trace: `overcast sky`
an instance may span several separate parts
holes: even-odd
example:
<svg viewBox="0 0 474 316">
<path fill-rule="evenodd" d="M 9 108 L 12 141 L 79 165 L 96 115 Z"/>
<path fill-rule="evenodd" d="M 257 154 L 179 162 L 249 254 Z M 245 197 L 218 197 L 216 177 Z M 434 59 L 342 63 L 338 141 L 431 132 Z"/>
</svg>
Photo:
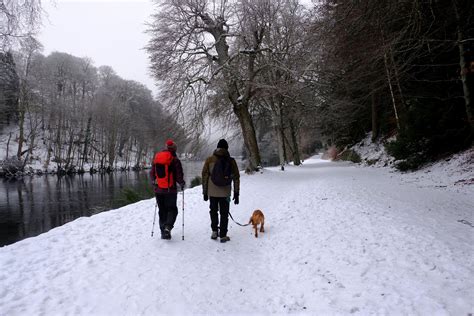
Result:
<svg viewBox="0 0 474 316">
<path fill-rule="evenodd" d="M 43 54 L 47 55 L 54 51 L 65 52 L 80 57 L 89 57 L 94 61 L 95 66 L 110 65 L 123 79 L 134 80 L 142 83 L 156 93 L 153 80 L 148 74 L 148 61 L 147 56 L 143 48 L 148 42 L 148 37 L 144 32 L 146 28 L 145 22 L 149 20 L 154 8 L 151 0 L 55 0 L 54 3 L 44 0 L 43 5 L 47 15 L 43 22 L 43 27 L 39 39 L 44 46 Z"/>
</svg>

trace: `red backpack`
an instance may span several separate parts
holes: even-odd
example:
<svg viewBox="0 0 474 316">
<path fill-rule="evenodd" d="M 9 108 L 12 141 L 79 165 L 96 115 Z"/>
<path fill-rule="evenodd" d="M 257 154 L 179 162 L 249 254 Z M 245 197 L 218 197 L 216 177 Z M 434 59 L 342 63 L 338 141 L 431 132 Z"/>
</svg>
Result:
<svg viewBox="0 0 474 316">
<path fill-rule="evenodd" d="M 153 164 L 155 169 L 156 183 L 159 188 L 166 189 L 173 187 L 174 183 L 174 179 L 173 175 L 174 173 L 171 165 L 174 158 L 171 152 L 167 151 L 163 151 L 156 154 L 154 158 Z"/>
</svg>

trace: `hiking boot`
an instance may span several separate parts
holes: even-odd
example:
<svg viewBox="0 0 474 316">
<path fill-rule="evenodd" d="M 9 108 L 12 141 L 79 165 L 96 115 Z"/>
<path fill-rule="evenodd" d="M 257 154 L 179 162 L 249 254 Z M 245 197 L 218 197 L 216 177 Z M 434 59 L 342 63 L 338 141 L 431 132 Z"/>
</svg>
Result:
<svg viewBox="0 0 474 316">
<path fill-rule="evenodd" d="M 217 231 L 213 231 L 211 235 L 211 239 L 215 240 L 215 238 L 216 240 L 218 236 L 218 232 Z"/>
<path fill-rule="evenodd" d="M 167 240 L 171 239 L 171 235 L 170 231 L 171 231 L 170 229 L 166 227 L 163 232 L 164 238 L 162 239 L 167 239 Z"/>
<path fill-rule="evenodd" d="M 224 242 L 230 241 L 230 238 L 227 236 L 223 237 L 221 237 L 220 240 L 221 243 L 226 243 Z"/>
</svg>

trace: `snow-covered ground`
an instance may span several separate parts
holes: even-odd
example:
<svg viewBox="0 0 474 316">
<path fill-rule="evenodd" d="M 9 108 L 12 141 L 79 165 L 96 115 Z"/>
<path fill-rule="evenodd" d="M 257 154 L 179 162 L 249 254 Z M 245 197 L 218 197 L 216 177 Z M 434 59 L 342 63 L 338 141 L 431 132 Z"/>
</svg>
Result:
<svg viewBox="0 0 474 316">
<path fill-rule="evenodd" d="M 359 154 L 362 160 L 362 163 L 368 164 L 375 167 L 385 167 L 390 166 L 394 163 L 394 158 L 387 153 L 385 148 L 385 144 L 396 139 L 394 137 L 384 140 L 378 140 L 374 142 L 371 140 L 372 135 L 371 133 L 367 133 L 366 137 L 358 143 L 351 147 L 351 148 Z"/>
<path fill-rule="evenodd" d="M 151 199 L 87 218 L 81 218 L 34 238 L 27 239 L 0 249 L 0 315 L 68 315 L 249 314 L 292 313 L 318 315 L 348 314 L 433 315 L 467 315 L 474 312 L 474 214 L 474 184 L 460 187 L 438 186 L 428 177 L 413 177 L 409 182 L 405 175 L 386 169 L 362 167 L 343 162 L 329 162 L 314 158 L 305 161 L 303 167 L 287 166 L 285 173 L 272 168 L 253 176 L 241 175 L 241 204 L 230 208 L 236 221 L 246 222 L 254 209 L 262 209 L 266 217 L 266 232 L 255 238 L 250 227 L 242 227 L 230 222 L 230 242 L 223 244 L 210 239 L 208 204 L 202 201 L 201 187 L 185 190 L 185 240 L 181 241 L 181 193 L 178 202 L 180 212 L 171 242 L 150 236 L 155 202 Z"/>
<path fill-rule="evenodd" d="M 443 187 L 449 190 L 460 192 L 469 191 L 471 186 L 474 185 L 474 147 L 471 148 L 436 162 L 428 164 L 416 171 L 404 172 L 402 178 L 404 182 L 411 182 L 419 186 L 438 187 Z M 384 143 L 380 141 L 374 142 L 371 141 L 371 134 L 369 133 L 362 141 L 352 147 L 360 156 L 362 161 L 361 163 L 364 167 L 369 165 L 375 168 L 392 168 L 392 173 L 400 173 L 393 167 L 394 159 L 385 151 Z"/>
<path fill-rule="evenodd" d="M 461 192 L 468 191 L 474 186 L 474 147 L 463 152 L 453 155 L 446 159 L 430 164 L 415 172 L 408 172 L 403 175 L 404 181 L 409 182 L 417 183 L 422 186 L 427 186 L 444 187 L 449 190 Z"/>
</svg>

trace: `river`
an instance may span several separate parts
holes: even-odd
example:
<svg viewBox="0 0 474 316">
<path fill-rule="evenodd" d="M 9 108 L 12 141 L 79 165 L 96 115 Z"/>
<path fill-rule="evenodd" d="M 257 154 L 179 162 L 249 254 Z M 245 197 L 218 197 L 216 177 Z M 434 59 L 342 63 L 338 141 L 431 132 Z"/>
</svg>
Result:
<svg viewBox="0 0 474 316">
<path fill-rule="evenodd" d="M 127 204 L 123 191 L 124 188 L 130 188 L 139 192 L 144 192 L 150 188 L 149 170 L 137 172 L 116 172 L 108 174 L 88 174 L 59 177 L 55 175 L 49 175 L 26 177 L 21 180 L 12 181 L 0 180 L 0 247 L 30 237 L 36 236 L 53 228 L 64 224 L 82 216 L 88 216 L 119 207 Z M 192 179 L 201 174 L 203 162 L 197 161 L 182 161 L 186 184 L 188 188 Z"/>
</svg>

